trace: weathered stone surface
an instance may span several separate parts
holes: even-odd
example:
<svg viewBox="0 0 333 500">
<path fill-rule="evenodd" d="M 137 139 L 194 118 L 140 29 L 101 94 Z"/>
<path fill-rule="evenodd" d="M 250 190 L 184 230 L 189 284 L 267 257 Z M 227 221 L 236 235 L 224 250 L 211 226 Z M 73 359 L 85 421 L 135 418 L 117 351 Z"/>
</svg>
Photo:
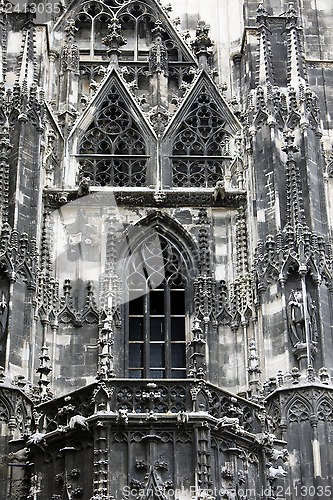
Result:
<svg viewBox="0 0 333 500">
<path fill-rule="evenodd" d="M 0 2 L 0 134 L 0 477 L 4 485 L 4 498 L 83 498 L 89 500 L 153 499 L 304 498 L 331 497 L 332 425 L 333 302 L 332 232 L 333 155 L 332 130 L 333 100 L 333 12 L 330 0 L 296 2 L 237 0 L 172 0 L 168 7 L 157 0 L 98 0 L 55 5 L 43 3 L 29 9 Z"/>
</svg>

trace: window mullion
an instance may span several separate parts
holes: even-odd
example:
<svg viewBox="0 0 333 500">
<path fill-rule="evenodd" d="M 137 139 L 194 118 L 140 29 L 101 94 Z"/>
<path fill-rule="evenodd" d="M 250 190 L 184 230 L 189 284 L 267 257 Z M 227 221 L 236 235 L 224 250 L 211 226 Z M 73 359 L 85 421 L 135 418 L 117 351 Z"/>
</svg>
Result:
<svg viewBox="0 0 333 500">
<path fill-rule="evenodd" d="M 164 298 L 165 303 L 164 322 L 165 334 L 164 338 L 165 342 L 165 378 L 171 378 L 171 344 L 170 340 L 171 334 L 171 322 L 170 318 L 171 314 L 170 299 L 170 290 L 167 281 L 165 285 Z"/>
<path fill-rule="evenodd" d="M 136 20 L 135 24 L 134 37 L 134 60 L 137 61 L 138 61 L 138 22 L 140 21 Z"/>
<path fill-rule="evenodd" d="M 190 312 L 190 302 L 189 295 L 185 290 L 184 299 L 184 312 L 185 320 L 184 318 L 185 324 L 185 340 L 184 344 L 185 352 L 185 378 L 187 377 L 190 363 L 190 358 L 189 360 L 190 352 L 188 348 L 188 347 L 190 339 L 190 334 L 189 336 L 190 328 L 190 318 L 188 312 L 189 310 Z"/>
<path fill-rule="evenodd" d="M 95 22 L 95 18 L 91 18 L 91 30 L 90 47 L 90 57 L 94 57 L 94 47 L 95 29 L 95 25 L 94 27 Z"/>
<path fill-rule="evenodd" d="M 129 309 L 129 302 L 125 303 L 123 306 L 125 321 L 124 327 L 125 333 L 125 338 L 126 346 L 129 346 L 129 334 L 130 327 L 129 322 L 130 324 Z M 125 374 L 129 374 L 129 347 L 125 350 L 124 363 Z"/>
</svg>

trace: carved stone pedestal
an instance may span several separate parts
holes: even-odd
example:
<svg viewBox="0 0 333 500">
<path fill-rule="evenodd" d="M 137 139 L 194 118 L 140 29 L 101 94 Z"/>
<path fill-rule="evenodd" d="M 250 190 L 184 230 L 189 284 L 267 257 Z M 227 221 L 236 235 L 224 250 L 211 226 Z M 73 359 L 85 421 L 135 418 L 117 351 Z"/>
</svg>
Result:
<svg viewBox="0 0 333 500">
<path fill-rule="evenodd" d="M 300 370 L 306 370 L 308 366 L 308 355 L 307 344 L 305 343 L 298 343 L 293 350 L 293 352 L 296 357 L 297 361 L 298 361 Z M 313 359 L 315 354 L 317 351 L 316 346 L 312 343 L 311 342 L 310 347 L 311 359 Z"/>
</svg>

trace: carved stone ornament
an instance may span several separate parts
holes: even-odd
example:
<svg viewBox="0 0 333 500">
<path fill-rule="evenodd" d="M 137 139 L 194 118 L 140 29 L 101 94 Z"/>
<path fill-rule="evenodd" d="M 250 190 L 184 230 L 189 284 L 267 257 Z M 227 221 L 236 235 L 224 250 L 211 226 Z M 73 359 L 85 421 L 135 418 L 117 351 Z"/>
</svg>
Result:
<svg viewBox="0 0 333 500">
<path fill-rule="evenodd" d="M 75 33 L 78 29 L 75 25 L 74 19 L 70 19 L 67 23 L 67 25 L 65 29 L 66 33 L 66 40 L 62 48 L 61 53 L 61 57 L 62 71 L 72 71 L 76 73 L 79 71 L 79 59 L 80 61 L 79 53 L 79 49 L 75 41 Z"/>
</svg>

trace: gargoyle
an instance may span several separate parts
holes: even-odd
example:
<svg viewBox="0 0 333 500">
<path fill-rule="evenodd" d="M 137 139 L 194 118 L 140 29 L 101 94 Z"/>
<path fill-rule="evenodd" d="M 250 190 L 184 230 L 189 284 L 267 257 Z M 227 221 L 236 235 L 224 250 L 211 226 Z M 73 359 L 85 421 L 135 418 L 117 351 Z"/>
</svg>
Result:
<svg viewBox="0 0 333 500">
<path fill-rule="evenodd" d="M 118 413 L 116 420 L 117 425 L 118 424 L 127 425 L 128 423 L 128 410 L 126 409 L 120 409 L 119 408 Z"/>
<path fill-rule="evenodd" d="M 287 449 L 278 450 L 276 449 L 272 449 L 271 452 L 270 456 L 271 460 L 275 462 L 279 459 L 282 459 L 283 462 L 287 462 L 288 460 L 289 454 Z"/>
<path fill-rule="evenodd" d="M 26 462 L 28 461 L 29 453 L 29 449 L 26 447 L 21 449 L 16 452 L 11 452 L 8 454 L 8 458 L 13 461 L 20 462 Z"/>
<path fill-rule="evenodd" d="M 88 177 L 83 177 L 80 181 L 78 189 L 78 194 L 77 192 L 78 197 L 80 197 L 85 196 L 89 194 L 90 190 L 91 179 Z"/>
<path fill-rule="evenodd" d="M 275 468 L 271 466 L 270 466 L 268 470 L 268 476 L 270 479 L 274 479 L 280 477 L 285 477 L 287 474 L 287 470 L 286 472 L 280 464 L 278 468 Z"/>
<path fill-rule="evenodd" d="M 222 201 L 225 197 L 225 186 L 224 181 L 217 181 L 216 185 L 214 189 L 213 196 L 215 202 Z"/>
<path fill-rule="evenodd" d="M 89 430 L 89 425 L 88 427 L 87 419 L 81 415 L 74 415 L 74 416 L 70 418 L 69 425 L 70 429 L 74 429 L 76 427 L 80 427 L 84 430 Z"/>
<path fill-rule="evenodd" d="M 182 410 L 177 413 L 177 423 L 178 425 L 185 424 L 189 421 L 189 417 L 188 413 Z"/>
<path fill-rule="evenodd" d="M 46 446 L 45 435 L 44 433 L 36 432 L 30 436 L 27 441 L 27 444 L 33 444 L 37 445 Z"/>
<path fill-rule="evenodd" d="M 239 419 L 240 418 L 232 417 L 227 417 L 225 416 L 219 419 L 218 418 L 217 426 L 215 426 L 219 428 L 232 427 L 239 427 L 240 424 Z"/>
</svg>

